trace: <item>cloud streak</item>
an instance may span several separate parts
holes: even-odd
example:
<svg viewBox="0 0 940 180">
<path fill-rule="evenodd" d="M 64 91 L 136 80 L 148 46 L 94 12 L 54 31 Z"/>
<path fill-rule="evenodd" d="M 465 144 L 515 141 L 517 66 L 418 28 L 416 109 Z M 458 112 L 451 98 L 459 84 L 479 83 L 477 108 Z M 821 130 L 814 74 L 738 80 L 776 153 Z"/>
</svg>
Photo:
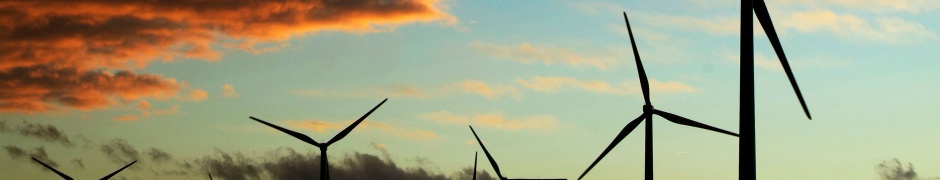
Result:
<svg viewBox="0 0 940 180">
<path fill-rule="evenodd" d="M 584 90 L 598 94 L 610 94 L 617 95 L 636 94 L 640 91 L 639 86 L 634 83 L 629 83 L 625 82 L 618 85 L 613 85 L 607 82 L 598 80 L 584 80 L 570 77 L 556 76 L 548 76 L 544 77 L 535 77 L 527 79 L 519 79 L 517 82 L 524 87 L 534 91 L 546 93 L 557 93 L 570 88 Z M 652 78 L 649 80 L 650 86 L 650 90 L 654 92 L 696 92 L 696 89 L 684 83 L 672 81 L 665 82 Z"/>
<path fill-rule="evenodd" d="M 356 130 L 366 130 L 375 129 L 383 133 L 406 138 L 420 140 L 433 140 L 442 138 L 438 134 L 432 131 L 417 129 L 407 129 L 380 122 L 370 121 L 364 121 L 356 127 Z M 320 134 L 324 134 L 328 132 L 337 132 L 348 126 L 353 121 L 346 121 L 349 123 L 336 123 L 328 121 L 314 120 L 308 120 L 304 121 L 288 121 L 287 125 L 291 127 L 310 130 Z"/>
<path fill-rule="evenodd" d="M 236 92 L 233 85 L 229 84 L 224 84 L 222 87 L 223 92 L 223 96 L 227 98 L 235 98 L 240 96 L 239 93 Z"/>
<path fill-rule="evenodd" d="M 36 148 L 32 151 L 28 151 L 18 147 L 14 146 L 10 146 L 4 146 L 4 148 L 7 152 L 10 157 L 15 160 L 23 160 L 31 162 L 30 158 L 35 158 L 52 167 L 57 167 L 60 165 L 56 162 L 49 158 L 47 152 L 46 154 L 45 148 L 41 146 Z"/>
<path fill-rule="evenodd" d="M 477 80 L 464 80 L 455 86 L 460 89 L 466 93 L 471 93 L 483 96 L 490 100 L 494 100 L 499 98 L 503 96 L 507 96 L 517 100 L 521 99 L 522 95 L 522 92 L 516 88 L 511 86 L 499 85 L 489 85 L 481 81 Z"/>
<path fill-rule="evenodd" d="M 103 144 L 99 146 L 100 151 L 104 153 L 111 161 L 119 164 L 141 159 L 141 155 L 139 151 L 134 147 L 129 144 L 126 140 L 122 139 L 113 139 L 108 142 Z"/>
<path fill-rule="evenodd" d="M 25 137 L 37 138 L 44 141 L 49 142 L 59 143 L 67 147 L 74 147 L 75 144 L 71 141 L 66 133 L 62 130 L 52 125 L 35 123 L 36 124 L 23 121 L 16 127 L 10 127 L 4 122 L 0 121 L 0 132 L 16 133 Z"/>
<path fill-rule="evenodd" d="M 420 115 L 421 118 L 447 125 L 451 124 L 456 125 L 473 125 L 510 130 L 524 130 L 529 129 L 545 131 L 554 129 L 558 123 L 554 116 L 546 115 L 541 115 L 518 117 L 507 117 L 501 112 L 494 112 L 471 115 L 461 115 L 455 114 L 449 111 L 439 111 Z"/>
<path fill-rule="evenodd" d="M 540 63 L 548 65 L 561 64 L 572 66 L 590 66 L 602 70 L 606 70 L 612 68 L 616 63 L 618 59 L 623 59 L 625 54 L 614 51 L 604 51 L 599 53 L 593 52 L 582 52 L 571 49 L 558 47 L 547 45 L 535 45 L 528 43 L 522 43 L 518 45 L 504 45 L 480 43 L 472 43 L 471 47 L 484 54 L 516 61 L 529 64 Z"/>
<path fill-rule="evenodd" d="M 917 43 L 937 39 L 937 34 L 928 29 L 922 24 L 895 17 L 881 17 L 870 20 L 855 15 L 838 13 L 828 10 L 809 10 L 794 12 L 779 19 L 780 23 L 786 28 L 806 33 L 827 33 L 849 39 L 860 39 L 878 42 L 885 42 L 898 44 L 909 43 Z"/>
</svg>

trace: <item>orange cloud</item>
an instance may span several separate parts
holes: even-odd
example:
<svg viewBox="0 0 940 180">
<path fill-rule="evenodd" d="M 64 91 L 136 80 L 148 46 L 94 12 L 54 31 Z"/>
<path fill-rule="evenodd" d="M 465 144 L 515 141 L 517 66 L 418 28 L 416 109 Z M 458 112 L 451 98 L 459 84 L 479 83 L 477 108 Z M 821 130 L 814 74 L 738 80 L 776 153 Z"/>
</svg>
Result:
<svg viewBox="0 0 940 180">
<path fill-rule="evenodd" d="M 145 97 L 163 99 L 175 96 L 181 85 L 174 80 L 155 75 L 140 75 L 127 71 L 119 71 L 115 73 L 100 70 L 88 71 L 81 71 L 76 68 L 44 66 L 31 66 L 27 67 L 17 67 L 0 72 L 0 111 L 35 112 L 54 110 L 60 107 L 66 107 L 84 110 L 98 109 L 112 105 L 118 100 L 137 100 Z"/>
<path fill-rule="evenodd" d="M 299 128 L 304 129 L 311 130 L 317 133 L 322 133 L 320 134 L 326 133 L 327 130 L 339 130 L 345 127 L 342 127 L 336 123 L 330 122 L 318 121 L 312 120 L 310 121 L 291 121 L 287 122 L 287 125 L 290 126 Z"/>
<path fill-rule="evenodd" d="M 390 134 L 401 137 L 420 140 L 427 140 L 440 139 L 441 137 L 437 134 L 431 131 L 416 129 L 405 129 L 380 122 L 368 121 L 364 121 L 355 128 L 358 130 L 363 130 L 376 129 L 384 133 Z M 292 127 L 310 130 L 319 133 L 323 134 L 329 131 L 335 131 L 337 132 L 347 127 L 353 121 L 347 121 L 350 123 L 342 123 L 342 124 L 324 121 L 314 120 L 310 120 L 306 121 L 288 121 L 287 125 Z"/>
<path fill-rule="evenodd" d="M 540 77 L 530 78 L 529 80 L 523 79 L 518 80 L 519 84 L 534 91 L 546 93 L 556 93 L 568 88 L 572 88 L 585 90 L 600 94 L 611 94 L 618 95 L 635 94 L 640 91 L 639 85 L 635 82 L 628 83 L 626 82 L 616 86 L 610 84 L 604 81 L 596 80 L 584 80 L 568 77 L 553 76 L 551 77 Z M 668 82 L 664 82 L 651 78 L 649 81 L 651 91 L 658 92 L 696 92 L 695 89 L 685 83 L 672 81 Z"/>
<path fill-rule="evenodd" d="M 152 109 L 152 105 L 147 101 L 145 100 L 141 100 L 136 107 L 138 110 L 142 111 L 146 111 Z"/>
<path fill-rule="evenodd" d="M 355 98 L 359 99 L 374 98 L 397 98 L 402 97 L 425 98 L 431 96 L 431 95 L 424 91 L 413 86 L 402 84 L 396 84 L 394 85 L 389 85 L 369 88 L 362 90 L 327 90 L 319 89 L 297 90 L 290 92 L 296 95 L 302 96 L 315 97 L 342 98 Z"/>
<path fill-rule="evenodd" d="M 470 46 L 481 52 L 490 55 L 526 63 L 532 63 L 539 62 L 550 65 L 558 63 L 573 66 L 580 66 L 584 65 L 591 66 L 601 70 L 605 70 L 611 68 L 618 60 L 623 58 L 624 54 L 616 51 L 588 52 L 577 51 L 570 49 L 544 45 L 534 45 L 527 43 L 523 43 L 516 46 L 508 46 L 491 44 L 475 43 Z"/>
<path fill-rule="evenodd" d="M 208 98 L 208 94 L 205 90 L 199 89 L 194 89 L 189 92 L 189 97 L 187 98 L 196 102 L 197 102 L 209 99 Z"/>
<path fill-rule="evenodd" d="M 472 115 L 457 115 L 447 111 L 438 111 L 440 112 L 435 112 L 423 114 L 419 117 L 429 120 L 435 121 L 441 124 L 474 125 L 511 130 L 534 129 L 543 131 L 552 129 L 557 125 L 557 121 L 553 116 L 545 115 L 529 116 L 513 118 L 506 117 L 500 112 L 495 112 Z"/>
<path fill-rule="evenodd" d="M 571 87 L 588 90 L 596 93 L 613 94 L 618 94 L 623 93 L 624 89 L 623 88 L 615 87 L 606 82 L 597 80 L 582 80 L 569 77 L 536 77 L 529 80 L 519 79 L 518 82 L 522 86 L 538 92 L 553 93 L 560 91 L 562 88 Z"/>
<path fill-rule="evenodd" d="M 222 87 L 224 97 L 229 98 L 239 97 L 240 96 L 235 90 L 232 84 L 224 84 Z"/>
<path fill-rule="evenodd" d="M 465 92 L 477 94 L 485 97 L 491 100 L 499 98 L 501 96 L 508 96 L 512 97 L 517 100 L 521 98 L 522 94 L 520 91 L 513 87 L 509 86 L 492 86 L 488 85 L 481 81 L 475 80 L 466 80 L 456 85 Z"/>
<path fill-rule="evenodd" d="M 115 118 L 116 121 L 125 122 L 138 120 L 139 118 L 138 116 L 134 115 L 123 115 Z"/>
<path fill-rule="evenodd" d="M 445 6 L 436 0 L 395 1 L 373 0 L 353 1 L 297 0 L 219 1 L 112 1 L 104 0 L 70 1 L 53 0 L 49 1 L 0 1 L 0 75 L 0 111 L 37 112 L 56 110 L 64 107 L 87 110 L 108 108 L 116 101 L 149 98 L 163 99 L 176 96 L 181 87 L 175 80 L 157 75 L 137 74 L 130 70 L 143 68 L 155 60 L 171 61 L 178 57 L 211 60 L 220 60 L 221 52 L 212 49 L 214 44 L 238 44 L 233 47 L 256 52 L 255 45 L 267 43 L 281 43 L 293 37 L 303 36 L 323 31 L 338 31 L 360 33 L 387 31 L 403 24 L 423 22 L 436 22 L 454 23 L 457 19 L 443 11 Z"/>
</svg>

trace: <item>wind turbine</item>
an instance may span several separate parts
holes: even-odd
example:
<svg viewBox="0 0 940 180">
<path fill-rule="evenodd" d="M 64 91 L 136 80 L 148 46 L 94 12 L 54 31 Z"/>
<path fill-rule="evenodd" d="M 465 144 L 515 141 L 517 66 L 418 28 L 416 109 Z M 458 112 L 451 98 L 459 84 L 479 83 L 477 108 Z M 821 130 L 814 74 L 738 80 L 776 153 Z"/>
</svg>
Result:
<svg viewBox="0 0 940 180">
<path fill-rule="evenodd" d="M 213 179 L 211 175 L 211 173 L 207 173 L 210 179 L 211 180 Z"/>
<path fill-rule="evenodd" d="M 473 171 L 473 180 L 476 180 L 477 172 L 476 168 L 477 166 L 478 152 L 475 152 L 474 166 Z"/>
<path fill-rule="evenodd" d="M 473 180 L 477 180 L 477 155 L 481 154 L 478 152 L 473 152 Z"/>
<path fill-rule="evenodd" d="M 741 138 L 739 148 L 739 179 L 756 179 L 756 162 L 755 111 L 754 59 L 753 18 L 751 14 L 752 10 L 756 15 L 777 55 L 786 74 L 799 100 L 805 114 L 811 120 L 811 116 L 788 62 L 779 40 L 772 22 L 766 5 L 763 0 L 741 0 L 741 20 L 740 29 L 741 33 L 740 46 L 740 100 L 740 109 L 739 113 Z"/>
<path fill-rule="evenodd" d="M 624 16 L 632 47 L 640 80 L 643 96 L 646 104 L 643 107 L 643 113 L 638 117 L 627 124 L 621 132 L 617 135 L 613 141 L 588 168 L 579 178 L 583 178 L 594 166 L 621 141 L 645 119 L 646 121 L 646 137 L 645 141 L 646 145 L 645 156 L 645 177 L 649 180 L 653 179 L 653 168 L 652 119 L 652 115 L 658 115 L 673 123 L 700 128 L 730 135 L 735 136 L 739 136 L 737 134 L 694 121 L 674 114 L 653 108 L 650 100 L 649 91 L 649 83 L 644 69 L 633 37 L 631 28 L 625 11 Z"/>
<path fill-rule="evenodd" d="M 63 173 L 48 165 L 33 157 L 32 159 L 38 163 L 42 165 L 48 169 L 51 170 L 61 177 L 66 180 L 73 180 L 72 178 Z M 101 178 L 100 180 L 107 180 L 109 179 L 126 168 L 137 162 L 135 159 L 134 161 L 115 171 Z"/>
<path fill-rule="evenodd" d="M 504 180 L 510 180 L 510 179 L 502 175 L 497 164 L 493 158 L 487 150 L 484 145 L 475 132 L 472 127 L 473 126 L 469 126 L 479 144 L 484 151 L 485 154 L 490 162 L 491 165 L 499 178 L 499 179 Z M 567 180 L 565 179 L 541 179 L 544 180 Z M 517 180 L 525 180 L 523 179 L 514 179 Z M 536 179 L 531 179 L 534 180 Z"/>
<path fill-rule="evenodd" d="M 367 117 L 378 108 L 387 101 L 387 98 L 381 102 L 357 120 L 352 124 L 343 130 L 327 142 L 325 143 L 320 143 L 307 136 L 300 133 L 283 128 L 251 116 L 249 118 L 269 126 L 310 144 L 319 148 L 321 152 L 320 156 L 321 160 L 320 168 L 321 168 L 320 172 L 321 180 L 325 180 L 329 179 L 329 172 L 327 156 L 327 150 L 328 146 L 342 139 L 348 134 L 359 124 Z"/>
</svg>

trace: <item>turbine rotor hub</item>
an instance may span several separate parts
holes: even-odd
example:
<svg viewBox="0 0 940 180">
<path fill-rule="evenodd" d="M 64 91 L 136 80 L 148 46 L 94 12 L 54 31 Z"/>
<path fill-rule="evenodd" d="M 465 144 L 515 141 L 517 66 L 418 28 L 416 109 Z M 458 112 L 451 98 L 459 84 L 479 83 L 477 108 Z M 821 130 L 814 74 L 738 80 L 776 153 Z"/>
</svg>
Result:
<svg viewBox="0 0 940 180">
<path fill-rule="evenodd" d="M 654 109 L 652 105 L 644 105 L 643 108 L 643 112 L 648 113 L 652 113 Z"/>
</svg>

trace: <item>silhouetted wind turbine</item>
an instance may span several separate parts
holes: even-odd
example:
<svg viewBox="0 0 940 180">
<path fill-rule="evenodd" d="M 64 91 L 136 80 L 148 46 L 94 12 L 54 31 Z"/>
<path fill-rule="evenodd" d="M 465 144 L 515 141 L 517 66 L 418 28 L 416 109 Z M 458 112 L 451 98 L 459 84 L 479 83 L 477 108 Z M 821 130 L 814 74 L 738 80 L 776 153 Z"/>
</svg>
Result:
<svg viewBox="0 0 940 180">
<path fill-rule="evenodd" d="M 763 0 L 741 0 L 741 19 L 740 29 L 741 33 L 740 46 L 740 97 L 740 109 L 739 113 L 741 138 L 739 148 L 739 179 L 756 179 L 756 159 L 755 112 L 754 59 L 753 18 L 751 14 L 752 10 L 756 15 L 772 46 L 799 100 L 805 114 L 811 121 L 811 116 L 788 62 L 779 40 L 772 22 L 766 5 Z M 756 5 L 751 3 L 756 1 Z"/>
<path fill-rule="evenodd" d="M 48 169 L 51 170 L 64 179 L 69 180 L 73 180 L 72 178 L 63 173 L 48 165 L 33 157 L 32 159 L 38 163 L 42 165 Z M 101 180 L 105 180 L 109 179 L 126 168 L 137 162 L 135 159 L 134 161 L 115 171 L 101 178 Z"/>
<path fill-rule="evenodd" d="M 484 151 L 484 152 L 497 175 L 501 180 L 508 180 L 510 179 L 502 175 L 496 162 L 492 156 L 488 152 L 484 145 L 475 132 L 472 127 L 473 126 L 469 126 L 479 144 Z M 542 179 L 545 180 L 567 180 L 565 179 Z M 522 179 L 515 179 L 518 180 L 524 180 Z"/>
<path fill-rule="evenodd" d="M 257 121 L 264 124 L 290 135 L 307 143 L 315 146 L 319 148 L 321 152 L 321 172 L 321 180 L 325 180 L 329 179 L 329 173 L 327 155 L 327 150 L 328 146 L 342 139 L 348 134 L 359 124 L 367 117 L 378 108 L 387 101 L 387 98 L 381 102 L 357 120 L 352 124 L 343 130 L 327 142 L 325 143 L 320 143 L 307 136 L 300 133 L 283 128 L 275 125 L 254 117 L 249 116 L 249 118 Z"/>
<path fill-rule="evenodd" d="M 738 134 L 717 128 L 688 119 L 677 115 L 656 109 L 652 106 L 649 95 L 649 83 L 638 52 L 633 36 L 631 27 L 627 18 L 627 14 L 624 11 L 624 16 L 630 39 L 640 80 L 643 96 L 646 104 L 643 107 L 643 112 L 639 117 L 628 123 L 620 133 L 616 137 L 613 141 L 587 169 L 583 173 L 579 178 L 580 179 L 584 177 L 598 162 L 633 130 L 638 126 L 640 122 L 646 119 L 646 139 L 645 175 L 646 179 L 653 179 L 653 168 L 652 119 L 652 115 L 658 115 L 673 123 L 700 128 L 730 135 L 734 136 L 738 136 Z"/>
<path fill-rule="evenodd" d="M 478 179 L 476 178 L 477 174 L 477 169 L 476 171 L 477 166 L 478 152 L 475 152 L 474 166 L 473 171 L 473 180 L 474 180 Z"/>
</svg>

